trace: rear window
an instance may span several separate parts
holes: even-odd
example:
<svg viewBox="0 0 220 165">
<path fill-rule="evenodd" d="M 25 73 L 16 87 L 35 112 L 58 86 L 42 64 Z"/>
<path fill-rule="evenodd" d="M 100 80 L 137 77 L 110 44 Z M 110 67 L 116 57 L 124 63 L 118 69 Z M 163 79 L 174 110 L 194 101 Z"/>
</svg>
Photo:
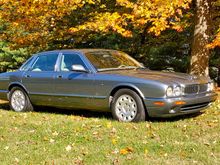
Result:
<svg viewBox="0 0 220 165">
<path fill-rule="evenodd" d="M 38 57 L 34 64 L 32 68 L 32 71 L 54 71 L 55 69 L 55 65 L 57 60 L 58 54 L 49 54 L 45 55 L 42 55 L 38 56 Z"/>
</svg>

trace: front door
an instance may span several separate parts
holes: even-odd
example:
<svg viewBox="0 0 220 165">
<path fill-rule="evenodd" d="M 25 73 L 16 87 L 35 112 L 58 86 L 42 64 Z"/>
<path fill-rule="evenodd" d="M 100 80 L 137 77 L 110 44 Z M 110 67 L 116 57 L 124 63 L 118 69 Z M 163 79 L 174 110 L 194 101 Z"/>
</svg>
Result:
<svg viewBox="0 0 220 165">
<path fill-rule="evenodd" d="M 55 85 L 55 89 L 57 96 L 57 105 L 72 108 L 86 109 L 90 109 L 94 106 L 92 106 L 92 102 L 94 95 L 95 91 L 95 87 L 93 86 L 94 82 L 94 75 L 91 73 L 82 72 L 76 71 L 72 71 L 72 65 L 80 65 L 84 67 L 86 69 L 88 69 L 79 54 L 73 53 L 63 53 L 60 62 L 60 71 L 56 72 L 54 83 Z"/>
</svg>

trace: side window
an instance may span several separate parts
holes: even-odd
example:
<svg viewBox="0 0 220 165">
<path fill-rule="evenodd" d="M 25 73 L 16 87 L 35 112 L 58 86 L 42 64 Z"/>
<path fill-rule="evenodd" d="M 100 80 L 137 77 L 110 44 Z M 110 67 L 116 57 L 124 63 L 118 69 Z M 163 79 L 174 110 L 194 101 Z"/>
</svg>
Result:
<svg viewBox="0 0 220 165">
<path fill-rule="evenodd" d="M 27 60 L 20 68 L 19 70 L 22 71 L 27 71 L 29 69 L 30 65 L 31 64 L 34 57 L 33 56 Z"/>
<path fill-rule="evenodd" d="M 65 54 L 62 56 L 61 65 L 61 71 L 71 71 L 72 69 L 72 65 L 82 65 L 85 69 L 86 67 L 84 63 L 80 57 L 79 55 L 75 54 Z"/>
<path fill-rule="evenodd" d="M 55 66 L 58 55 L 59 54 L 50 54 L 46 55 L 40 55 L 35 62 L 32 68 L 32 71 L 53 71 L 55 70 Z"/>
</svg>

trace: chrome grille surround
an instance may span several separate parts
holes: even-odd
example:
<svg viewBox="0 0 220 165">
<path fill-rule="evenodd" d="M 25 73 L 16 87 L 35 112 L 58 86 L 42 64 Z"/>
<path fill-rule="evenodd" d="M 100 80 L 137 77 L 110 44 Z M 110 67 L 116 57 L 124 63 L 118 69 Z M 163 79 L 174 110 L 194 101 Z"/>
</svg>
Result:
<svg viewBox="0 0 220 165">
<path fill-rule="evenodd" d="M 184 93 L 185 95 L 190 94 L 196 94 L 206 92 L 208 91 L 208 84 L 193 84 L 189 85 L 186 85 L 184 89 Z"/>
</svg>

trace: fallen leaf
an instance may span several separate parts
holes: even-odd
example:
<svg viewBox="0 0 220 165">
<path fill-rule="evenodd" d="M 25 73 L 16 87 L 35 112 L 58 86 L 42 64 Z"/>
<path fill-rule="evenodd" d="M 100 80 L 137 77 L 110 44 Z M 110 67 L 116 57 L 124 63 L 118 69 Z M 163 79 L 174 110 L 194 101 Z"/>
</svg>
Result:
<svg viewBox="0 0 220 165">
<path fill-rule="evenodd" d="M 124 155 L 128 154 L 128 151 L 125 149 L 121 149 L 120 152 L 120 154 Z"/>
<path fill-rule="evenodd" d="M 67 152 L 71 151 L 72 150 L 72 146 L 70 145 L 69 145 L 65 148 Z"/>
<path fill-rule="evenodd" d="M 83 163 L 83 159 L 82 158 L 78 156 L 78 157 L 74 159 L 74 164 L 81 165 L 85 164 Z"/>
<path fill-rule="evenodd" d="M 113 152 L 112 150 L 112 154 L 118 154 L 119 152 L 120 151 L 116 148 Z"/>
<path fill-rule="evenodd" d="M 146 125 L 146 128 L 151 128 L 151 126 L 148 122 Z"/>
<path fill-rule="evenodd" d="M 112 165 L 116 165 L 119 164 L 119 159 L 117 158 L 115 159 L 114 159 L 112 163 L 114 164 Z"/>
<path fill-rule="evenodd" d="M 19 163 L 19 159 L 17 158 L 15 158 L 15 162 L 18 163 Z"/>
<path fill-rule="evenodd" d="M 135 130 L 139 130 L 138 129 L 136 126 L 133 126 L 134 131 Z"/>
<path fill-rule="evenodd" d="M 44 142 L 45 141 L 48 141 L 48 138 L 47 137 L 43 137 Z"/>
<path fill-rule="evenodd" d="M 6 150 L 10 149 L 9 148 L 9 146 L 7 146 L 3 149 Z"/>
<path fill-rule="evenodd" d="M 148 149 L 145 149 L 144 152 L 145 156 L 146 155 L 149 153 Z"/>
<path fill-rule="evenodd" d="M 4 136 L 1 136 L 0 139 L 2 141 L 6 140 L 5 139 Z"/>
<path fill-rule="evenodd" d="M 60 134 L 56 131 L 51 134 L 54 136 L 58 136 Z"/>
<path fill-rule="evenodd" d="M 50 139 L 50 143 L 54 143 L 56 141 L 54 139 Z"/>
<path fill-rule="evenodd" d="M 95 135 L 98 135 L 98 132 L 96 131 L 91 134 Z"/>
<path fill-rule="evenodd" d="M 111 131 L 111 133 L 116 133 L 118 131 L 113 127 Z"/>
<path fill-rule="evenodd" d="M 106 126 L 107 128 L 111 128 L 112 126 L 111 122 L 108 122 Z"/>
<path fill-rule="evenodd" d="M 117 140 L 116 139 L 112 139 L 112 144 L 114 144 L 114 146 L 117 142 Z"/>
<path fill-rule="evenodd" d="M 129 147 L 127 147 L 125 148 L 120 150 L 120 153 L 121 155 L 125 155 L 129 153 L 133 152 L 133 148 Z"/>
</svg>

